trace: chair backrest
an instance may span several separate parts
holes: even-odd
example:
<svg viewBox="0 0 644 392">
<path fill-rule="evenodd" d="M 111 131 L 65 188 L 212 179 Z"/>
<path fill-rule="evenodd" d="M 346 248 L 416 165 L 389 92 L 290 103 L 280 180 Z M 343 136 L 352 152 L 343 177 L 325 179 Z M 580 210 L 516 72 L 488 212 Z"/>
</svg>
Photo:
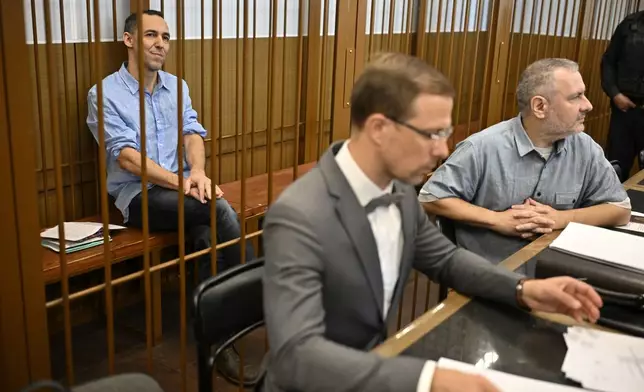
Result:
<svg viewBox="0 0 644 392">
<path fill-rule="evenodd" d="M 199 391 L 212 391 L 212 372 L 215 360 L 224 349 L 245 335 L 264 324 L 262 282 L 262 278 L 264 271 L 264 259 L 260 258 L 251 262 L 233 267 L 220 274 L 206 280 L 195 289 L 194 296 L 194 329 L 197 345 L 199 384 Z M 217 347 L 216 352 L 212 352 L 213 346 Z"/>
<path fill-rule="evenodd" d="M 440 216 L 436 216 L 436 224 L 440 231 L 451 241 L 456 244 L 455 230 L 454 223 L 452 220 L 445 217 Z"/>
<path fill-rule="evenodd" d="M 611 164 L 617 175 L 621 182 L 622 178 L 622 169 L 619 163 L 619 161 L 615 160 L 613 160 L 609 162 Z"/>
<path fill-rule="evenodd" d="M 644 150 L 641 150 L 638 154 L 638 164 L 639 170 L 644 170 Z"/>
</svg>

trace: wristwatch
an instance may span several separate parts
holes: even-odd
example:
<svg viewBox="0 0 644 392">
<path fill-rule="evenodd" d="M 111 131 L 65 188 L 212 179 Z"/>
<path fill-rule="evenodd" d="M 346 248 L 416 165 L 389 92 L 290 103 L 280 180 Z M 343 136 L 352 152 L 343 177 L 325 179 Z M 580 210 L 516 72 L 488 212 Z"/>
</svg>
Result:
<svg viewBox="0 0 644 392">
<path fill-rule="evenodd" d="M 524 283 L 530 279 L 524 278 L 519 280 L 516 286 L 516 300 L 519 308 L 526 311 L 530 312 L 531 308 L 525 303 L 523 299 L 523 295 Z"/>
</svg>

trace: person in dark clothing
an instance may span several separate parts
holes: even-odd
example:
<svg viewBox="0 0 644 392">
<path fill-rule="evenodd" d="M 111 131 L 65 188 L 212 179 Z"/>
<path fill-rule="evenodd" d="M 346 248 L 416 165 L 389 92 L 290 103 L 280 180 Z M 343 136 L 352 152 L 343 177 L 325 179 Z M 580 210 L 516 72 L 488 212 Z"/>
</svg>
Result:
<svg viewBox="0 0 644 392">
<path fill-rule="evenodd" d="M 619 24 L 601 61 L 601 74 L 602 88 L 611 100 L 611 116 L 606 155 L 608 161 L 617 160 L 621 168 L 621 181 L 625 181 L 628 177 L 635 157 L 644 149 L 644 10 L 628 16 Z"/>
</svg>

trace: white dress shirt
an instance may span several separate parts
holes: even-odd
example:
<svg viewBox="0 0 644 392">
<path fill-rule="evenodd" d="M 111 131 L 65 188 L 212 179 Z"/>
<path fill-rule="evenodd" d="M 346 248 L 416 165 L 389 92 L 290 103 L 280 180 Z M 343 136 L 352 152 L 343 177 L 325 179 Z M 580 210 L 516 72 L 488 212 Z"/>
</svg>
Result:
<svg viewBox="0 0 644 392">
<path fill-rule="evenodd" d="M 382 206 L 377 208 L 367 216 L 371 226 L 377 247 L 384 289 L 383 312 L 385 319 L 390 308 L 394 290 L 399 277 L 399 269 L 401 261 L 404 237 L 402 231 L 400 210 L 394 203 L 387 207 Z M 392 193 L 393 183 L 388 184 L 383 190 L 367 177 L 354 160 L 348 148 L 349 141 L 346 141 L 340 149 L 335 158 L 337 163 L 355 194 L 361 206 L 365 207 L 370 201 L 387 193 Z M 421 373 L 417 388 L 417 392 L 429 392 L 435 368 L 435 362 L 427 361 Z"/>
</svg>

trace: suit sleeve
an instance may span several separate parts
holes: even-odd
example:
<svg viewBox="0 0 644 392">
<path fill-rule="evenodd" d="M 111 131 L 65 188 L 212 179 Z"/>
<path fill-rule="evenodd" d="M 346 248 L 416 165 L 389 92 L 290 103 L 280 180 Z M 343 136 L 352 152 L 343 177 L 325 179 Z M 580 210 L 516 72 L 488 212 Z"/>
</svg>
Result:
<svg viewBox="0 0 644 392">
<path fill-rule="evenodd" d="M 329 340 L 325 338 L 325 313 L 323 301 L 324 250 L 305 214 L 294 207 L 278 201 L 270 209 L 265 222 L 264 232 L 265 248 L 264 305 L 265 317 L 270 347 L 269 379 L 283 390 L 294 391 L 323 391 L 346 392 L 352 391 L 387 392 L 415 392 L 425 361 L 420 359 L 400 357 L 385 359 L 373 353 L 356 350 Z"/>
<path fill-rule="evenodd" d="M 516 285 L 523 276 L 496 265 L 473 253 L 462 248 L 458 248 L 449 240 L 431 223 L 422 209 L 418 206 L 418 223 L 416 239 L 415 268 L 425 274 L 431 279 L 447 285 L 459 292 L 469 296 L 484 298 L 516 306 Z"/>
<path fill-rule="evenodd" d="M 622 32 L 624 28 L 624 22 L 621 22 L 615 31 L 605 52 L 602 57 L 600 68 L 601 68 L 601 84 L 604 91 L 611 99 L 620 93 L 620 92 L 617 86 L 617 66 L 621 51 L 624 39 Z"/>
</svg>

